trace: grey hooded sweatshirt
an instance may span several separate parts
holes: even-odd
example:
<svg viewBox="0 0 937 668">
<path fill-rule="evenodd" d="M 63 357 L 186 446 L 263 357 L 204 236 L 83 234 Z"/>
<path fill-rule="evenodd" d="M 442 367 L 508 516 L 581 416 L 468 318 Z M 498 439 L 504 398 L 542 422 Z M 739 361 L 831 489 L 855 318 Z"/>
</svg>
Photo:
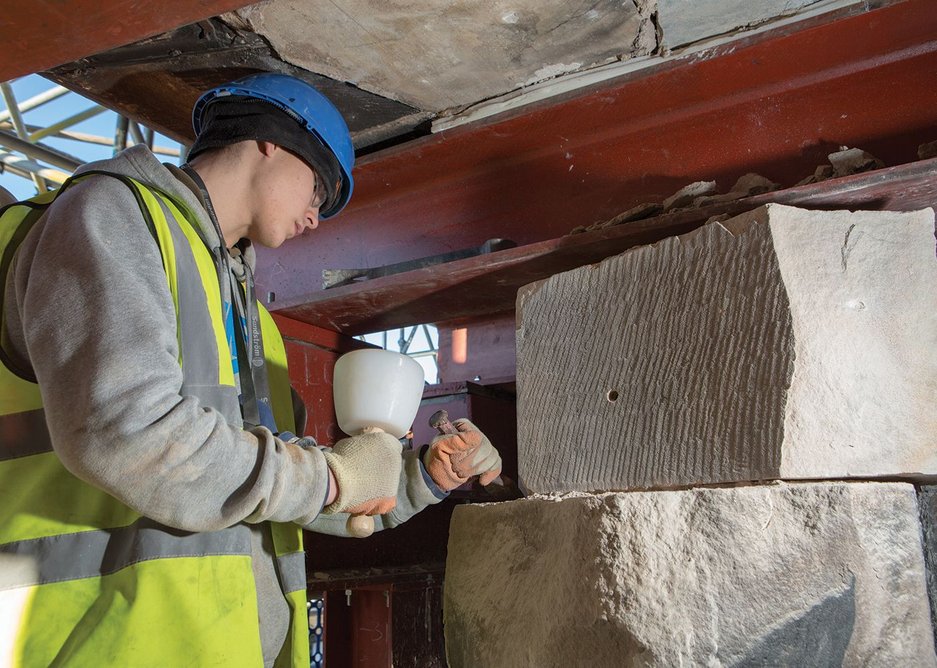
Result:
<svg viewBox="0 0 937 668">
<path fill-rule="evenodd" d="M 328 491 L 328 469 L 321 451 L 283 442 L 263 426 L 249 431 L 227 423 L 218 412 L 202 407 L 196 397 L 180 395 L 182 382 L 173 302 L 157 245 L 129 188 L 116 179 L 100 176 L 77 183 L 64 192 L 29 233 L 18 253 L 5 289 L 7 335 L 12 356 L 34 371 L 41 390 L 49 432 L 55 452 L 69 471 L 155 521 L 186 531 L 215 531 L 244 521 L 252 526 L 254 571 L 257 588 L 260 632 L 265 664 L 272 665 L 285 639 L 290 615 L 276 580 L 270 535 L 262 521 L 294 522 L 311 530 L 343 535 L 346 515 L 319 515 Z M 194 183 L 179 169 L 161 164 L 150 151 L 139 145 L 109 160 L 88 164 L 78 172 L 96 169 L 125 174 L 181 200 L 195 213 L 206 239 L 218 239 Z M 446 496 L 430 480 L 416 452 L 406 452 L 398 493 L 398 506 L 393 512 L 375 519 L 376 529 L 393 527 Z"/>
</svg>

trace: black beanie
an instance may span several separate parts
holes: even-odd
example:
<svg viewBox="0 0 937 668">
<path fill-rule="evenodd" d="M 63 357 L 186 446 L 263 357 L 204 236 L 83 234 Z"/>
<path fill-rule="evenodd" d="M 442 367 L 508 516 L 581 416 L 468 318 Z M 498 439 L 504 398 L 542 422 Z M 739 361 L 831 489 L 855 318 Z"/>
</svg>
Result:
<svg viewBox="0 0 937 668">
<path fill-rule="evenodd" d="M 188 153 L 187 161 L 205 150 L 227 146 L 242 141 L 269 141 L 296 154 L 311 166 L 320 178 L 320 184 L 326 188 L 327 197 L 321 207 L 321 211 L 327 211 L 333 206 L 341 191 L 341 169 L 337 159 L 316 137 L 285 111 L 269 103 L 252 98 L 233 96 L 215 99 L 203 112 L 201 122 L 201 131 Z"/>
</svg>

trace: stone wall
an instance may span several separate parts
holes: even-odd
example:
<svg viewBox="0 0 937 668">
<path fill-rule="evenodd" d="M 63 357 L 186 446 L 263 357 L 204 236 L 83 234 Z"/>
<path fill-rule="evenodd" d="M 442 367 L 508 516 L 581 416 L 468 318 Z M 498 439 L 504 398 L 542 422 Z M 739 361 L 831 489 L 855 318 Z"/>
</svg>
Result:
<svg viewBox="0 0 937 668">
<path fill-rule="evenodd" d="M 509 503 L 461 506 L 453 514 L 444 598 L 448 658 L 451 666 L 763 666 L 937 665 L 927 583 L 934 594 L 935 494 L 930 486 L 915 494 L 915 484 L 937 478 L 937 289 L 934 212 L 812 212 L 771 204 L 744 215 L 527 286 L 518 296 L 518 446 L 521 483 L 533 496 Z"/>
</svg>

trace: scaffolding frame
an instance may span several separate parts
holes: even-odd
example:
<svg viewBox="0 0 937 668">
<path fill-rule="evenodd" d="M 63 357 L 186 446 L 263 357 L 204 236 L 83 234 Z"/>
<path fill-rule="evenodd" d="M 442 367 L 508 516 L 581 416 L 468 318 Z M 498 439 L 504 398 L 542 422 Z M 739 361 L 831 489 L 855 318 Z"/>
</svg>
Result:
<svg viewBox="0 0 937 668">
<path fill-rule="evenodd" d="M 438 378 L 438 332 L 434 326 L 426 324 L 419 324 L 409 328 L 403 327 L 397 330 L 398 337 L 396 341 L 397 351 L 412 358 L 430 358 Z M 393 349 L 389 347 L 391 341 L 390 337 L 393 330 L 389 330 L 372 334 L 356 336 L 358 340 L 378 345 L 385 349 Z M 424 335 L 427 345 L 425 349 L 411 350 L 416 335 L 420 330 Z M 372 339 L 376 336 L 380 339 L 377 343 Z"/>
<path fill-rule="evenodd" d="M 62 86 L 49 82 L 49 88 L 23 101 L 17 100 L 13 87 L 15 80 L 0 83 L 0 89 L 6 109 L 0 112 L 0 170 L 32 181 L 39 194 L 63 183 L 85 160 L 48 145 L 42 141 L 51 137 L 71 140 L 83 144 L 111 147 L 114 155 L 132 145 L 143 144 L 149 147 L 155 154 L 178 158 L 182 153 L 181 147 L 154 146 L 155 131 L 117 113 L 114 134 L 110 138 L 73 130 L 73 126 L 110 110 L 83 97 Z M 73 96 L 77 104 L 87 103 L 83 110 L 68 115 L 46 126 L 27 123 L 24 115 L 67 95 Z"/>
</svg>

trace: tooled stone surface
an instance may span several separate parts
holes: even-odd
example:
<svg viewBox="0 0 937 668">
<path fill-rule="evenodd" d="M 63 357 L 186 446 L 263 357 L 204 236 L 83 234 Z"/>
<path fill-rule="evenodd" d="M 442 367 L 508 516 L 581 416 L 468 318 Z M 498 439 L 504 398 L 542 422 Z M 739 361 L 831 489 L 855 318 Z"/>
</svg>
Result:
<svg viewBox="0 0 937 668">
<path fill-rule="evenodd" d="M 933 212 L 822 212 L 772 205 L 524 287 L 519 293 L 517 343 L 519 477 L 529 491 L 538 493 L 666 488 L 705 483 L 790 479 L 893 477 L 933 478 L 937 473 L 937 412 L 931 408 L 937 387 L 937 277 Z"/>
<path fill-rule="evenodd" d="M 582 494 L 457 507 L 451 525 L 444 596 L 447 655 L 451 667 L 652 666 L 853 666 L 858 665 L 935 666 L 915 490 L 909 483 L 798 483 L 680 491 Z"/>
</svg>

